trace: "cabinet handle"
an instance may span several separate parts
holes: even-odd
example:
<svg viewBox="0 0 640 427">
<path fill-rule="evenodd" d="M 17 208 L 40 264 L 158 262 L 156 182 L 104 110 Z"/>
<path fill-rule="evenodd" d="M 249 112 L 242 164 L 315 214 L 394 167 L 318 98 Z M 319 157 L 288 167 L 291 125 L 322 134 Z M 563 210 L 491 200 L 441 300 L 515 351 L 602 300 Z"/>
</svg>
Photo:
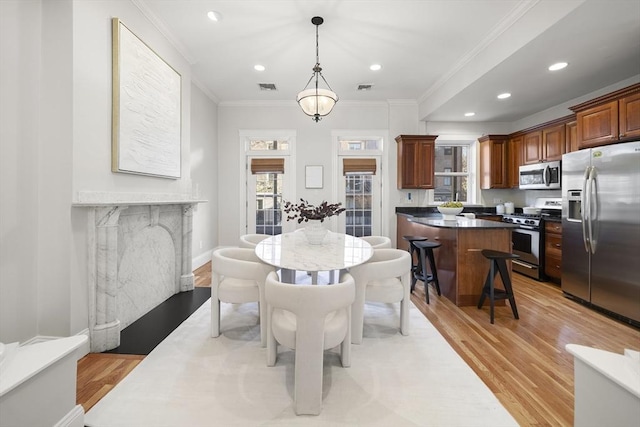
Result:
<svg viewBox="0 0 640 427">
<path fill-rule="evenodd" d="M 621 132 L 620 137 L 625 137 L 625 135 L 626 134 L 622 133 Z"/>
<path fill-rule="evenodd" d="M 561 245 L 560 244 L 556 244 L 553 246 L 557 247 L 561 247 Z"/>
</svg>

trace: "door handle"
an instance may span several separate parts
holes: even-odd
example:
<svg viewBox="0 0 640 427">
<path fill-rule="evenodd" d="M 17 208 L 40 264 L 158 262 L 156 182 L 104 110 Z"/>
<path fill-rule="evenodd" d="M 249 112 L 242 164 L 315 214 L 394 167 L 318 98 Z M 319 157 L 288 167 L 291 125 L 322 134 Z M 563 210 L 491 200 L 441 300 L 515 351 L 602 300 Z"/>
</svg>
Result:
<svg viewBox="0 0 640 427">
<path fill-rule="evenodd" d="M 514 260 L 512 260 L 513 263 L 526 268 L 531 269 L 536 269 L 537 267 L 524 263 L 520 261 Z"/>
</svg>

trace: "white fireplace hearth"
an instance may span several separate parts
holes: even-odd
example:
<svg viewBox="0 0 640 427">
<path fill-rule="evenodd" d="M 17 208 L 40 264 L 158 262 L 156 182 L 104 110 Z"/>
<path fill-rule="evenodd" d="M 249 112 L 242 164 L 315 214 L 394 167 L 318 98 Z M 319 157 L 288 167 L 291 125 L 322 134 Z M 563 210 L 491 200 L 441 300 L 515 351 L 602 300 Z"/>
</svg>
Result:
<svg viewBox="0 0 640 427">
<path fill-rule="evenodd" d="M 120 331 L 176 293 L 192 290 L 194 285 L 192 269 L 192 216 L 197 204 L 205 201 L 176 195 L 91 192 L 80 192 L 73 206 L 87 209 L 87 251 L 90 346 L 92 352 L 102 352 L 120 346 Z"/>
</svg>

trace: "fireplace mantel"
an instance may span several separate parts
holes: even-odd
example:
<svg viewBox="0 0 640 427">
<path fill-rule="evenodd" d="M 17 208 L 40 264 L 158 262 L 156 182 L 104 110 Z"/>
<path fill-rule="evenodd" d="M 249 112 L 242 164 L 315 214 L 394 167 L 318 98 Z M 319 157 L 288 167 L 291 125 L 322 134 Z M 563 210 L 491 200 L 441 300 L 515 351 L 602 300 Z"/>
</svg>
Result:
<svg viewBox="0 0 640 427">
<path fill-rule="evenodd" d="M 207 202 L 186 195 L 94 192 L 80 192 L 72 207 L 87 209 L 87 251 L 90 343 L 92 352 L 102 352 L 120 346 L 120 330 L 175 293 L 192 290 L 194 283 L 192 268 L 192 216 L 197 204 Z"/>
</svg>

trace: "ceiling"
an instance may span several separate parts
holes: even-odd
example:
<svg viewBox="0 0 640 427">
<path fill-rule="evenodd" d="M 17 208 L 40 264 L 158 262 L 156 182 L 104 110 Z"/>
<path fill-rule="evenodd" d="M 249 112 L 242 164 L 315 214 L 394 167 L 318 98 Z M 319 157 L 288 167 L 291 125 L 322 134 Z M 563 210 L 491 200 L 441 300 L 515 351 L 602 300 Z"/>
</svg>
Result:
<svg viewBox="0 0 640 427">
<path fill-rule="evenodd" d="M 319 54 L 324 76 L 341 99 L 333 114 L 339 111 L 340 103 L 371 101 L 394 102 L 417 101 L 421 119 L 431 121 L 514 121 L 634 76 L 640 75 L 640 0 L 240 0 L 133 0 L 136 4 L 179 50 L 192 65 L 192 79 L 219 104 L 293 102 L 311 76 L 315 60 L 315 27 L 311 22 L 312 16 L 322 16 L 325 21 L 319 28 Z M 558 61 L 569 62 L 569 67 L 551 73 L 546 67 Z M 259 83 L 275 83 L 276 91 L 260 91 Z M 216 23 L 206 17 L 209 11 L 219 12 L 223 18 Z M 502 91 L 513 95 L 504 101 L 495 98 Z M 368 69 L 374 62 L 383 66 L 378 72 Z M 372 85 L 371 90 L 357 91 L 360 84 Z M 261 72 L 253 70 L 257 63 L 267 68 Z M 472 118 L 463 115 L 470 111 L 477 113 Z"/>
</svg>

